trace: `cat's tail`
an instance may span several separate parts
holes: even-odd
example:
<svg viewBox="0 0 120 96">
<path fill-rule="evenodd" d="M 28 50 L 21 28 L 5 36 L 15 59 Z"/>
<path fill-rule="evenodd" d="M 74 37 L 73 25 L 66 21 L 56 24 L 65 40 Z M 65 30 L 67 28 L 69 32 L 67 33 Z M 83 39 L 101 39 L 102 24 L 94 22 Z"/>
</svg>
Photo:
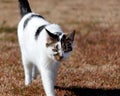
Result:
<svg viewBox="0 0 120 96">
<path fill-rule="evenodd" d="M 29 4 L 28 0 L 18 0 L 20 9 L 20 12 L 22 17 L 27 14 L 31 12 L 32 12 L 30 7 Z"/>
</svg>

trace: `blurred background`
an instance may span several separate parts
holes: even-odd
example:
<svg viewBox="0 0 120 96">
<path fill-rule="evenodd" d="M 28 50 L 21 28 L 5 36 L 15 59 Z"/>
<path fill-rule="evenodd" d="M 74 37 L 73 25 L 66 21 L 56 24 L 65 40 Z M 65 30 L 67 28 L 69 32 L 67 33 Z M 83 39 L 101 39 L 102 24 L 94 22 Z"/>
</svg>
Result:
<svg viewBox="0 0 120 96">
<path fill-rule="evenodd" d="M 29 0 L 31 7 L 33 12 L 39 13 L 52 23 L 58 23 L 66 33 L 76 30 L 75 42 L 74 46 L 74 50 L 72 54 L 68 60 L 64 62 L 62 62 L 58 74 L 55 91 L 57 96 L 120 96 L 120 37 L 120 0 L 61 0 Z M 37 96 L 41 94 L 40 96 L 44 96 L 44 91 L 41 83 L 40 76 L 29 86 L 25 88 L 24 81 L 24 72 L 21 60 L 19 47 L 17 37 L 17 26 L 21 18 L 20 16 L 18 4 L 17 0 L 0 0 L 0 96 Z"/>
</svg>

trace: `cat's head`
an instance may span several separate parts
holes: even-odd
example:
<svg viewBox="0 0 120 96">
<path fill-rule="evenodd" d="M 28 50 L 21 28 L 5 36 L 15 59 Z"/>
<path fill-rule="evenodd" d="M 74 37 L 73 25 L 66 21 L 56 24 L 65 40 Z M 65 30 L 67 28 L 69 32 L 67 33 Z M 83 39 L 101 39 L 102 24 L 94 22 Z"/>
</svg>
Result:
<svg viewBox="0 0 120 96">
<path fill-rule="evenodd" d="M 50 59 L 51 58 L 53 60 L 57 61 L 61 61 L 67 58 L 69 54 L 73 49 L 73 44 L 75 33 L 75 31 L 74 31 L 69 34 L 62 33 L 60 32 L 56 32 L 56 35 L 54 32 L 54 34 L 49 31 L 50 30 L 45 29 L 47 33 L 48 34 L 47 39 L 46 45 L 47 53 Z"/>
</svg>

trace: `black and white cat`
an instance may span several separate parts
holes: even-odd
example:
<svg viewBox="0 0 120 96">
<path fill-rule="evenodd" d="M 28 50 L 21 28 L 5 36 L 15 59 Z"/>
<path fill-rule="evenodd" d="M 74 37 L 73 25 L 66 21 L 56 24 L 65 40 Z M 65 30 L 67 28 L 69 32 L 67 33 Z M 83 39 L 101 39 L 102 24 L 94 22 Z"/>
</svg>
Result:
<svg viewBox="0 0 120 96">
<path fill-rule="evenodd" d="M 21 53 L 22 61 L 24 69 L 25 77 L 25 85 L 27 85 L 31 83 L 33 78 L 35 79 L 37 75 L 37 69 L 38 69 L 41 75 L 42 81 L 46 95 L 49 96 L 55 96 L 54 88 L 54 84 L 58 69 L 60 61 L 61 61 L 68 57 L 69 53 L 71 52 L 73 48 L 73 44 L 75 32 L 73 30 L 73 32 L 69 34 L 65 34 L 62 30 L 59 25 L 55 24 L 52 24 L 47 21 L 40 15 L 32 12 L 28 2 L 27 0 L 18 0 L 19 2 L 22 19 L 21 20 L 19 23 L 18 28 L 18 37 Z"/>
</svg>

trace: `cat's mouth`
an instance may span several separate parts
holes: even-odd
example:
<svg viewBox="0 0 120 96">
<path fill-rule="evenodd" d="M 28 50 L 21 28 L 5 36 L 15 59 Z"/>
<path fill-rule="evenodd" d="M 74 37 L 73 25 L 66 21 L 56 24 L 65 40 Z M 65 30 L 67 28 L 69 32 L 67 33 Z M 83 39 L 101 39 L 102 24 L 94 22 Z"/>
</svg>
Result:
<svg viewBox="0 0 120 96">
<path fill-rule="evenodd" d="M 54 57 L 56 61 L 62 61 L 63 60 L 63 56 L 60 56 L 58 52 L 57 54 L 54 54 Z"/>
</svg>

